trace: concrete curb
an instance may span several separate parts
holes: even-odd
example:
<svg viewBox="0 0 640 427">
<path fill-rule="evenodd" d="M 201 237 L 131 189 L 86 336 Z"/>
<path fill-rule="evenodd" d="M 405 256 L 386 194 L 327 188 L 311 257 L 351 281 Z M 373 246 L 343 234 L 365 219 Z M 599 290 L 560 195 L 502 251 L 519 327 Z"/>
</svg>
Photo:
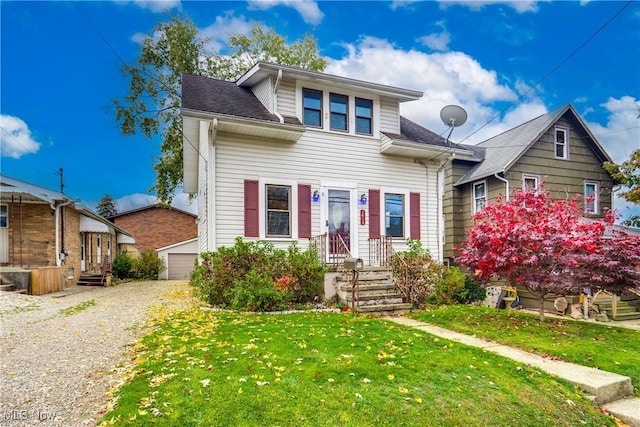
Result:
<svg viewBox="0 0 640 427">
<path fill-rule="evenodd" d="M 597 405 L 602 406 L 615 416 L 634 427 L 640 427 L 640 399 L 632 398 L 633 388 L 630 378 L 622 375 L 562 361 L 547 358 L 487 340 L 467 335 L 404 317 L 388 317 L 384 319 L 410 327 L 453 341 L 478 348 L 537 368 L 547 373 L 564 379 L 577 386 L 592 396 Z"/>
</svg>

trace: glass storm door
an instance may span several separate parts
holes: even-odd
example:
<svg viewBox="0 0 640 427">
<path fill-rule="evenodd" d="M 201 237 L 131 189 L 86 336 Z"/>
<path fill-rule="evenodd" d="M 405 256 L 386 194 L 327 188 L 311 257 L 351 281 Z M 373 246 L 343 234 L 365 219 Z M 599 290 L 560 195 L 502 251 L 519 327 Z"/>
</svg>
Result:
<svg viewBox="0 0 640 427">
<path fill-rule="evenodd" d="M 346 256 L 351 249 L 351 192 L 348 190 L 328 189 L 328 194 L 327 221 L 326 221 L 328 237 L 328 247 L 330 260 Z"/>
<path fill-rule="evenodd" d="M 80 258 L 81 262 L 81 270 L 82 272 L 86 271 L 86 233 L 82 233 L 81 236 Z"/>
<path fill-rule="evenodd" d="M 9 250 L 8 227 L 8 205 L 0 205 L 0 263 L 9 263 Z"/>
</svg>

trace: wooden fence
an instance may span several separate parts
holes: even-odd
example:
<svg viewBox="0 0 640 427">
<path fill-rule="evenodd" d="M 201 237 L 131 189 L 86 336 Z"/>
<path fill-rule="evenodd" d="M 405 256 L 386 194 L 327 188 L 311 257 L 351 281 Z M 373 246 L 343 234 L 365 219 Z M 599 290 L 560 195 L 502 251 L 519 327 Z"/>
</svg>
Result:
<svg viewBox="0 0 640 427">
<path fill-rule="evenodd" d="M 64 269 L 61 267 L 41 267 L 39 268 L 35 268 L 31 270 L 31 295 L 42 295 L 63 290 L 65 284 Z"/>
</svg>

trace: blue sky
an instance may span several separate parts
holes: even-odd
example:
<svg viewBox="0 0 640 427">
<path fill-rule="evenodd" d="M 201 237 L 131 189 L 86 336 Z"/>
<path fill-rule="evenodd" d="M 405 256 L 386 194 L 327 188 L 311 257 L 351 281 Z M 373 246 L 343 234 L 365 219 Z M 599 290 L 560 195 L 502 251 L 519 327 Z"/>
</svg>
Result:
<svg viewBox="0 0 640 427">
<path fill-rule="evenodd" d="M 152 165 L 159 154 L 160 139 L 121 135 L 107 108 L 113 99 L 127 94 L 127 81 L 119 72 L 121 60 L 131 64 L 140 53 L 140 41 L 157 23 L 169 21 L 169 16 L 188 16 L 211 41 L 211 48 L 223 53 L 230 34 L 247 33 L 254 23 L 269 26 L 292 42 L 308 33 L 317 37 L 321 54 L 330 60 L 326 72 L 425 92 L 422 100 L 404 104 L 402 114 L 439 134 L 445 130 L 438 113 L 445 104 L 459 104 L 467 110 L 470 119 L 451 136 L 456 142 L 475 143 L 571 102 L 615 161 L 625 161 L 634 149 L 640 148 L 640 120 L 636 119 L 640 100 L 640 2 L 598 1 L 548 1 L 360 2 L 275 0 L 239 2 L 169 1 L 13 2 L 1 0 L 0 139 L 2 146 L 2 174 L 58 190 L 60 183 L 59 168 L 64 168 L 64 192 L 94 207 L 104 194 L 112 195 L 120 212 L 154 202 L 149 190 L 155 180 Z M 174 206 L 194 212 L 183 193 L 175 199 Z M 618 203 L 619 210 L 626 216 L 630 208 Z"/>
</svg>

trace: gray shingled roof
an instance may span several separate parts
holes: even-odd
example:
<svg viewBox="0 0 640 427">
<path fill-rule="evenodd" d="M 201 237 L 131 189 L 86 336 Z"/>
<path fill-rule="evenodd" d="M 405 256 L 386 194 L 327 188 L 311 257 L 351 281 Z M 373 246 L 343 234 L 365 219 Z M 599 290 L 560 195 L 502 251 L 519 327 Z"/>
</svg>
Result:
<svg viewBox="0 0 640 427">
<path fill-rule="evenodd" d="M 279 123 L 279 118 L 274 114 L 270 113 L 267 109 L 249 89 L 240 87 L 234 82 L 225 81 L 206 77 L 187 74 L 182 74 L 182 108 L 239 117 Z M 300 121 L 294 117 L 284 117 L 285 123 L 301 125 Z"/>
<path fill-rule="evenodd" d="M 449 146 L 447 143 L 446 138 L 435 133 L 400 115 L 400 134 L 398 134 L 387 132 L 382 132 L 383 134 L 392 139 L 412 142 L 445 148 L 454 148 L 460 150 L 469 150 L 466 146 L 449 142 Z"/>
<path fill-rule="evenodd" d="M 591 137 L 593 147 L 597 154 L 605 160 L 610 158 L 590 133 L 588 129 L 572 106 L 568 104 L 564 106 L 546 114 L 540 116 L 478 144 L 474 147 L 484 150 L 484 160 L 469 171 L 456 182 L 455 186 L 482 179 L 507 170 L 555 123 L 565 114 L 570 113 L 580 124 Z"/>
</svg>

